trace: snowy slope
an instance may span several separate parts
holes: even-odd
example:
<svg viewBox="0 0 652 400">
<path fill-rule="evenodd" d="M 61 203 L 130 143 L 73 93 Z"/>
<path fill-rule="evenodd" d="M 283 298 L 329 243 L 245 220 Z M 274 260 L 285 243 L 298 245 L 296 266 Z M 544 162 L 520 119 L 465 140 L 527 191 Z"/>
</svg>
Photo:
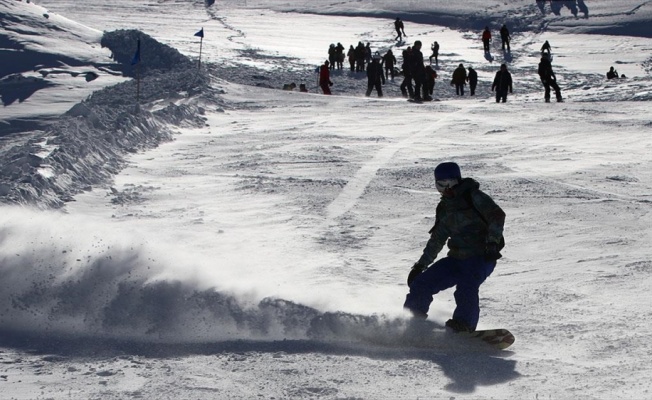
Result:
<svg viewBox="0 0 652 400">
<path fill-rule="evenodd" d="M 208 83 L 195 70 L 153 77 L 167 82 L 149 85 L 140 107 L 129 107 L 134 81 L 99 92 L 41 132 L 7 133 L 3 140 L 0 227 L 0 383 L 6 398 L 295 399 L 478 398 L 644 399 L 650 397 L 650 317 L 647 292 L 652 284 L 650 244 L 651 161 L 650 149 L 650 42 L 638 27 L 649 15 L 649 2 L 586 2 L 590 17 L 575 19 L 568 6 L 554 11 L 546 1 L 543 14 L 534 2 L 471 1 L 462 3 L 408 1 L 403 5 L 378 0 L 347 2 L 226 1 L 207 8 L 203 2 L 105 0 L 80 3 L 54 0 L 43 4 L 49 15 L 61 15 L 100 30 L 138 29 L 195 60 L 198 55 L 197 29 L 205 28 L 202 57 Z M 454 308 L 451 290 L 437 295 L 427 324 L 405 345 L 410 320 L 402 310 L 407 272 L 424 246 L 438 200 L 431 173 L 436 163 L 454 159 L 508 212 L 505 257 L 481 289 L 481 328 L 508 327 L 518 338 L 511 350 L 499 353 L 476 349 L 444 335 L 442 325 Z M 318 95 L 312 70 L 324 60 L 329 43 L 368 41 L 377 49 L 397 48 L 390 27 L 396 11 L 404 14 L 409 39 L 443 44 L 435 102 L 415 106 L 398 97 L 400 80 L 386 83 L 384 99 L 362 97 L 367 81 L 356 73 L 334 72 L 334 97 Z M 516 32 L 510 59 L 494 42 L 492 63 L 486 60 L 477 42 L 476 25 L 528 12 L 530 17 Z M 535 70 L 541 41 L 550 40 L 565 103 L 544 104 Z M 476 98 L 458 98 L 446 83 L 458 63 L 475 66 L 482 78 Z M 37 127 L 60 107 L 48 87 L 20 102 Z M 506 61 L 516 80 L 507 104 L 495 104 L 489 85 L 499 64 Z M 15 205 L 6 197 L 20 172 L 7 158 L 19 158 L 26 177 L 35 170 L 40 178 L 19 182 L 35 192 L 31 205 Z M 0 16 L 31 12 L 32 2 L 0 1 Z M 43 190 L 56 181 L 65 203 L 58 212 L 46 208 L 57 192 Z M 308 83 L 308 94 L 277 90 L 290 81 Z M 604 74 L 612 64 L 629 78 L 607 83 Z M 64 173 L 52 167 L 65 148 L 69 156 Z M 45 37 L 49 28 L 42 21 L 27 25 Z M 76 58 L 93 65 L 92 47 Z M 595 34 L 609 25 L 618 36 Z M 114 75 L 98 69 L 97 82 Z M 11 144 L 29 137 L 29 147 Z M 59 25 L 62 32 L 72 32 L 69 22 Z M 73 98 L 87 89 L 70 89 Z"/>
</svg>

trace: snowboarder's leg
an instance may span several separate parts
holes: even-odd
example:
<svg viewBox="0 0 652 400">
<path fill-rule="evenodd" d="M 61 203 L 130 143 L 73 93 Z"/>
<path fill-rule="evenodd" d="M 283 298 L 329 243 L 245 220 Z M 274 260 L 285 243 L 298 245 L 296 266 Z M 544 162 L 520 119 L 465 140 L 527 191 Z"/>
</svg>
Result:
<svg viewBox="0 0 652 400">
<path fill-rule="evenodd" d="M 433 295 L 443 290 L 447 289 L 456 285 L 458 280 L 458 260 L 448 257 L 446 257 L 436 262 L 429 268 L 415 278 L 410 287 L 410 292 L 407 297 L 403 307 L 419 315 L 426 315 L 430 305 L 433 300 Z"/>
<path fill-rule="evenodd" d="M 454 295 L 457 306 L 453 314 L 453 319 L 462 323 L 473 330 L 477 327 L 480 313 L 479 302 L 479 287 L 494 270 L 496 263 L 495 261 L 485 261 L 484 257 L 481 256 L 459 261 L 460 277 Z"/>
</svg>

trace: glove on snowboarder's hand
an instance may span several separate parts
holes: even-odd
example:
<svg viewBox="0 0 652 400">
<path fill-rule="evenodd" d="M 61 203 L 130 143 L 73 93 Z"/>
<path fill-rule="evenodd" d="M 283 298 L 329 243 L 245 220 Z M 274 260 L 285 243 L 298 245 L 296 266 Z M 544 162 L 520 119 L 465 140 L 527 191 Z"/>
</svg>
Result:
<svg viewBox="0 0 652 400">
<path fill-rule="evenodd" d="M 502 256 L 499 251 L 498 248 L 498 244 L 496 243 L 491 242 L 486 244 L 485 253 L 485 257 L 484 257 L 486 261 L 495 261 L 501 258 Z"/>
<path fill-rule="evenodd" d="M 422 265 L 417 262 L 418 263 L 415 263 L 410 272 L 408 276 L 407 281 L 408 286 L 410 286 L 414 279 L 424 271 L 428 268 Z"/>
</svg>

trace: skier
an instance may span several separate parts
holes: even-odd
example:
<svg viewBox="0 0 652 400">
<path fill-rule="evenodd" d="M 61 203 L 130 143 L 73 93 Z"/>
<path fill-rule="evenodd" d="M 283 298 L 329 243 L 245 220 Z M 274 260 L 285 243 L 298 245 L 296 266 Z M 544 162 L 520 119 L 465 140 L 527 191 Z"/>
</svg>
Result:
<svg viewBox="0 0 652 400">
<path fill-rule="evenodd" d="M 512 82 L 512 78 L 510 73 L 507 69 L 506 64 L 502 64 L 499 71 L 496 73 L 495 78 L 492 85 L 492 91 L 496 91 L 496 101 L 497 103 L 501 101 L 505 104 L 507 97 L 507 93 L 513 93 Z"/>
<path fill-rule="evenodd" d="M 432 62 L 433 57 L 435 60 L 435 64 L 438 65 L 438 61 L 439 45 L 437 41 L 435 41 L 431 46 L 432 54 L 429 58 L 430 65 Z"/>
<path fill-rule="evenodd" d="M 489 53 L 490 49 L 489 45 L 492 38 L 492 36 L 488 26 L 486 26 L 482 34 L 482 39 L 484 51 L 485 53 Z"/>
<path fill-rule="evenodd" d="M 397 37 L 394 39 L 398 41 L 403 41 L 403 36 L 407 36 L 404 31 L 404 26 L 403 21 L 399 18 L 397 17 L 394 23 L 395 29 L 397 33 Z"/>
<path fill-rule="evenodd" d="M 502 45 L 502 50 L 504 51 L 506 46 L 508 52 L 511 52 L 510 45 L 511 37 L 508 29 L 506 25 L 504 23 L 500 29 L 500 33 Z"/>
<path fill-rule="evenodd" d="M 470 88 L 470 95 L 473 96 L 475 95 L 475 90 L 477 86 L 478 76 L 476 71 L 471 67 L 468 68 L 467 80 L 469 84 Z"/>
<path fill-rule="evenodd" d="M 552 87 L 555 91 L 557 102 L 561 102 L 563 101 L 560 89 L 556 81 L 556 76 L 552 68 L 551 63 L 549 58 L 549 54 L 543 54 L 540 62 L 538 66 L 538 73 L 545 90 L 544 95 L 545 102 L 550 102 L 550 88 Z"/>
<path fill-rule="evenodd" d="M 385 77 L 383 71 L 383 67 L 381 64 L 381 56 L 377 51 L 372 58 L 372 62 L 368 65 L 367 70 L 368 85 L 366 93 L 366 97 L 369 97 L 373 89 L 375 88 L 379 97 L 383 97 L 382 88 L 382 84 L 385 84 Z"/>
<path fill-rule="evenodd" d="M 496 261 L 502 257 L 500 251 L 504 245 L 503 232 L 505 213 L 490 197 L 479 189 L 479 183 L 471 178 L 462 178 L 459 166 L 453 162 L 443 162 L 435 168 L 435 186 L 441 194 L 441 199 L 436 209 L 435 224 L 430 231 L 431 235 L 420 258 L 413 266 L 408 276 L 409 293 L 403 306 L 417 318 L 425 319 L 434 295 L 443 290 L 456 286 L 454 295 L 456 306 L 453 317 L 446 322 L 446 326 L 455 331 L 475 332 L 479 319 L 479 287 L 493 271 L 496 265 Z M 449 250 L 447 255 L 431 265 L 447 242 Z"/>
<path fill-rule="evenodd" d="M 451 85 L 454 85 L 456 89 L 456 94 L 462 96 L 464 95 L 464 87 L 466 83 L 467 77 L 466 69 L 464 68 L 463 64 L 459 64 L 458 68 L 455 69 L 452 76 Z"/>
<path fill-rule="evenodd" d="M 395 66 L 397 61 L 391 49 L 389 49 L 382 59 L 382 63 L 384 67 L 385 74 L 385 78 L 388 79 L 394 80 L 395 74 Z"/>
<path fill-rule="evenodd" d="M 610 79 L 619 78 L 618 72 L 615 70 L 613 66 L 609 70 L 606 75 L 607 79 Z"/>
<path fill-rule="evenodd" d="M 322 90 L 325 95 L 331 95 L 330 86 L 334 85 L 330 78 L 329 62 L 327 59 L 320 68 L 319 84 Z"/>
</svg>

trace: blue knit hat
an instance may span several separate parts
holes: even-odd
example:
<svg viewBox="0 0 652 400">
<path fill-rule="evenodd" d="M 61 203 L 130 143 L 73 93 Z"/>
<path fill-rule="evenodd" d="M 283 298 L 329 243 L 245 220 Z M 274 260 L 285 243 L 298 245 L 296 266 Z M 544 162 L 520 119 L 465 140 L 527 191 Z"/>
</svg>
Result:
<svg viewBox="0 0 652 400">
<path fill-rule="evenodd" d="M 459 166 L 454 162 L 445 162 L 438 165 L 434 170 L 435 180 L 456 179 L 461 180 L 461 172 Z"/>
</svg>

